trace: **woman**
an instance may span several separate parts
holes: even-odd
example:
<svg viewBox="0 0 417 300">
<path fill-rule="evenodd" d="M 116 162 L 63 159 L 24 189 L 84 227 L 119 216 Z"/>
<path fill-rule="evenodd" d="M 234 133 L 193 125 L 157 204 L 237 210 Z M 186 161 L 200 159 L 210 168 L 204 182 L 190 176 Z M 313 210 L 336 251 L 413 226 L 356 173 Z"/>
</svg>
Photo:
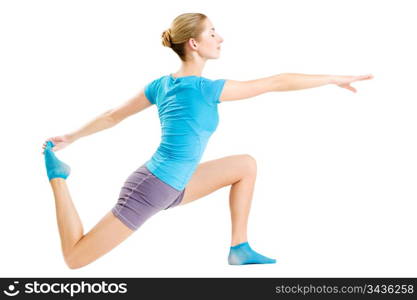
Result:
<svg viewBox="0 0 417 300">
<path fill-rule="evenodd" d="M 173 49 L 181 60 L 182 66 L 176 73 L 163 76 L 147 84 L 138 95 L 120 106 L 107 111 L 75 132 L 47 139 L 43 145 L 47 173 L 55 198 L 58 225 L 65 262 L 72 269 L 80 268 L 94 261 L 121 243 L 143 224 L 147 219 L 159 211 L 188 203 L 205 196 L 223 187 L 230 185 L 230 206 L 232 226 L 232 236 L 228 262 L 232 265 L 275 263 L 275 259 L 269 258 L 256 252 L 250 247 L 247 237 L 247 224 L 256 177 L 256 161 L 251 155 L 234 155 L 198 164 L 211 135 L 217 127 L 218 121 L 217 105 L 222 102 L 249 98 L 268 92 L 304 89 L 333 84 L 357 92 L 349 83 L 360 80 L 371 79 L 373 75 L 355 76 L 307 75 L 286 73 L 248 81 L 240 81 L 220 79 L 211 80 L 201 76 L 206 60 L 220 57 L 220 45 L 224 40 L 215 30 L 210 20 L 205 15 L 198 13 L 184 13 L 174 19 L 170 28 L 162 33 L 162 44 Z M 118 201 L 115 205 L 91 231 L 84 235 L 82 224 L 71 199 L 66 180 L 70 173 L 70 167 L 55 157 L 54 152 L 63 148 L 80 138 L 115 125 L 127 117 L 139 112 L 153 104 L 157 105 L 162 131 L 162 136 L 160 145 L 152 157 L 128 177 L 121 189 Z"/>
</svg>

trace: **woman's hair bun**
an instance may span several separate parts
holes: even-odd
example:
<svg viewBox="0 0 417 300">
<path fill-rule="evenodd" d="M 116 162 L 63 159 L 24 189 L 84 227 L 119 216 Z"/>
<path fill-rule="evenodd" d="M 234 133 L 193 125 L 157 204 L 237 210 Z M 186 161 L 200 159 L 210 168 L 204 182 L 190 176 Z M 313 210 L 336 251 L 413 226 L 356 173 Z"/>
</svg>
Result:
<svg viewBox="0 0 417 300">
<path fill-rule="evenodd" d="M 163 46 L 170 47 L 171 47 L 171 29 L 169 29 L 165 30 L 162 34 L 162 42 Z"/>
</svg>

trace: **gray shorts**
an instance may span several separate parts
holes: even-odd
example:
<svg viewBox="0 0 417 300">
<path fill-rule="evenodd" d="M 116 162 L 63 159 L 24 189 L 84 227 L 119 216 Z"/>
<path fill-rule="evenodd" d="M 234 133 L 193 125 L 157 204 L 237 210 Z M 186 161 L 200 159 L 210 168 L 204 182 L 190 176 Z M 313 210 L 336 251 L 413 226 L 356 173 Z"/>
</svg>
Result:
<svg viewBox="0 0 417 300">
<path fill-rule="evenodd" d="M 112 209 L 113 214 L 132 230 L 136 230 L 149 218 L 158 212 L 175 206 L 179 204 L 183 197 L 185 189 L 179 191 L 162 181 L 149 171 L 144 164 L 131 174 L 126 180 L 120 192 L 118 202 Z"/>
</svg>

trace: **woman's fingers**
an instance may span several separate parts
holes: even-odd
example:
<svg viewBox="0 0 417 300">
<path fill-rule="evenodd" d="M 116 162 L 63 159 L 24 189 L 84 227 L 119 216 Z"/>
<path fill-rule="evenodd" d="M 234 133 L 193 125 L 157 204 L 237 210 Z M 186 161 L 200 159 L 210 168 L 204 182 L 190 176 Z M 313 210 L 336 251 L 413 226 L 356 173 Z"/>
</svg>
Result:
<svg viewBox="0 0 417 300">
<path fill-rule="evenodd" d="M 42 148 L 44 151 L 45 149 L 48 141 L 53 141 L 50 139 L 48 139 L 43 143 Z M 51 148 L 52 151 L 55 151 L 53 150 L 55 149 Z M 42 151 L 43 154 L 45 152 L 43 151 Z"/>
<path fill-rule="evenodd" d="M 351 91 L 356 93 L 358 91 L 353 87 L 349 85 L 351 84 L 346 83 L 348 84 L 343 84 L 339 85 L 340 87 L 345 88 Z"/>
<path fill-rule="evenodd" d="M 368 74 L 366 75 L 358 76 L 357 80 L 366 80 L 373 79 L 373 75 L 372 74 Z"/>
<path fill-rule="evenodd" d="M 356 94 L 357 90 L 355 88 L 349 85 L 347 85 L 347 88 L 353 92 L 355 92 Z"/>
<path fill-rule="evenodd" d="M 349 78 L 350 77 L 345 78 L 345 80 L 341 80 L 341 83 L 338 84 L 339 86 L 347 89 L 355 93 L 358 91 L 353 87 L 349 84 L 356 81 L 373 79 L 373 75 L 372 74 L 368 74 L 366 75 L 357 76 L 353 77 L 353 76 Z M 344 81 L 346 82 L 343 82 Z"/>
</svg>

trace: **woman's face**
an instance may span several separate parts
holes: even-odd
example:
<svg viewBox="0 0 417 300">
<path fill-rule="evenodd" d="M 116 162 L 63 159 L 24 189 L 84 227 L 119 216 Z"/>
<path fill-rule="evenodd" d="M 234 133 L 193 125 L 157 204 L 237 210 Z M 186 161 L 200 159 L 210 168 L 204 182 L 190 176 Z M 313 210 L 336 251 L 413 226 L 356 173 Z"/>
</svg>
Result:
<svg viewBox="0 0 417 300">
<path fill-rule="evenodd" d="M 207 17 L 204 23 L 205 23 L 205 28 L 199 37 L 200 41 L 198 42 L 193 40 L 189 42 L 192 43 L 194 48 L 198 53 L 201 57 L 209 59 L 217 59 L 220 55 L 221 50 L 220 45 L 223 41 L 223 38 L 219 34 L 215 32 L 215 28 L 211 22 Z"/>
</svg>

